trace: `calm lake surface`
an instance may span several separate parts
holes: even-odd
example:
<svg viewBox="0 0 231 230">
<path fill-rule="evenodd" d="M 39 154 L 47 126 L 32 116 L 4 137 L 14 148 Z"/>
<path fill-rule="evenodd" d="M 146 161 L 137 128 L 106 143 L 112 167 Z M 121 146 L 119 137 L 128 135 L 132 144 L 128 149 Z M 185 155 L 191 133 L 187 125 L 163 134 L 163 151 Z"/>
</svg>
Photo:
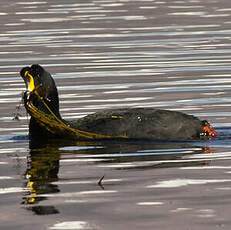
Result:
<svg viewBox="0 0 231 230">
<path fill-rule="evenodd" d="M 231 229 L 231 145 L 230 141 L 231 133 L 231 5 L 230 0 L 213 0 L 209 1 L 195 0 L 174 1 L 170 0 L 97 0 L 81 1 L 67 0 L 36 1 L 2 0 L 0 12 L 0 184 L 0 229 L 8 230 L 83 229 L 169 229 L 173 230 L 224 229 Z M 207 141 L 173 142 L 140 141 L 126 142 L 85 142 L 65 143 L 55 142 L 30 149 L 27 135 L 29 118 L 20 102 L 25 86 L 19 74 L 21 68 L 38 62 L 52 73 L 56 81 L 60 95 L 62 116 L 67 119 L 78 118 L 101 109 L 125 107 L 153 107 L 181 111 L 206 119 L 217 129 L 220 137 Z M 16 114 L 21 120 L 12 120 Z M 97 184 L 104 175 L 101 186 Z"/>
</svg>

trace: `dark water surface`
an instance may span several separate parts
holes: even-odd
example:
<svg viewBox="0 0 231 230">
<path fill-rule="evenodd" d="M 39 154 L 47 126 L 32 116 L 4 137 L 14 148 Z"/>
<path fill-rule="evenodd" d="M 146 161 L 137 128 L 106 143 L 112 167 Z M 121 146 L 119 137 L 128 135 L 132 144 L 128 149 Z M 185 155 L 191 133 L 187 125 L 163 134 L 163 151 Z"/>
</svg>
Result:
<svg viewBox="0 0 231 230">
<path fill-rule="evenodd" d="M 68 0 L 34 1 L 2 0 L 0 12 L 0 146 L 0 229 L 34 230 L 53 229 L 154 229 L 231 229 L 231 146 L 230 142 L 231 132 L 231 80 L 230 75 L 231 65 L 231 4 L 229 0 L 213 0 L 209 1 L 195 0 L 176 1 L 168 0 L 159 1 L 151 0 L 100 0 L 80 1 Z M 103 108 L 132 107 L 152 107 L 182 111 L 206 119 L 218 129 L 219 137 L 211 141 L 173 142 L 138 141 L 124 142 L 91 142 L 63 143 L 59 141 L 31 150 L 27 136 L 28 118 L 22 105 L 17 111 L 24 85 L 19 73 L 21 68 L 38 62 L 54 75 L 60 93 L 62 114 L 65 119 L 78 118 Z M 20 115 L 20 120 L 12 120 L 15 114 Z M 97 183 L 104 175 L 101 184 Z"/>
</svg>

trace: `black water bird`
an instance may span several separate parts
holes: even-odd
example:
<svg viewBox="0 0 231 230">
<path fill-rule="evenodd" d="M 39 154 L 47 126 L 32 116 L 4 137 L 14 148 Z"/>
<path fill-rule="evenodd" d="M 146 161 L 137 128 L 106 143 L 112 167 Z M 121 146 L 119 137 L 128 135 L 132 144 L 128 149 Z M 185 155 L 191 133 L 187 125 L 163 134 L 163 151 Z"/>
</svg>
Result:
<svg viewBox="0 0 231 230">
<path fill-rule="evenodd" d="M 94 139 L 117 138 L 146 139 L 169 140 L 188 140 L 213 137 L 217 135 L 216 131 L 211 127 L 207 121 L 200 121 L 197 117 L 180 112 L 150 108 L 132 108 L 110 109 L 104 110 L 91 114 L 79 119 L 69 121 L 62 118 L 59 111 L 59 100 L 58 93 L 55 82 L 50 73 L 37 64 L 30 67 L 26 67 L 21 70 L 20 75 L 24 79 L 27 89 L 24 94 L 24 104 L 26 109 L 31 116 L 29 127 L 29 134 L 30 138 L 47 138 L 78 139 Z"/>
</svg>

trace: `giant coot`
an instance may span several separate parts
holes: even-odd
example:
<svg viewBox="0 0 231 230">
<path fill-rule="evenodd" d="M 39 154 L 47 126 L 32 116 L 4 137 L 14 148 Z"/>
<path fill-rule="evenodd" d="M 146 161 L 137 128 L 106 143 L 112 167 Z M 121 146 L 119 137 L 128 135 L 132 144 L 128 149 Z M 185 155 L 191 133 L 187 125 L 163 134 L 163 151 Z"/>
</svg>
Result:
<svg viewBox="0 0 231 230">
<path fill-rule="evenodd" d="M 207 121 L 200 121 L 197 117 L 180 112 L 150 108 L 132 108 L 110 109 L 103 110 L 86 116 L 82 118 L 70 121 L 62 119 L 59 110 L 59 100 L 58 93 L 55 82 L 50 73 L 37 64 L 30 67 L 26 67 L 21 70 L 20 75 L 24 79 L 27 89 L 24 94 L 24 104 L 26 109 L 31 116 L 29 127 L 29 134 L 30 138 L 50 138 L 75 139 L 93 139 L 116 138 L 148 139 L 167 140 L 188 140 L 204 138 L 208 139 L 217 135 L 216 131 L 211 127 Z"/>
</svg>

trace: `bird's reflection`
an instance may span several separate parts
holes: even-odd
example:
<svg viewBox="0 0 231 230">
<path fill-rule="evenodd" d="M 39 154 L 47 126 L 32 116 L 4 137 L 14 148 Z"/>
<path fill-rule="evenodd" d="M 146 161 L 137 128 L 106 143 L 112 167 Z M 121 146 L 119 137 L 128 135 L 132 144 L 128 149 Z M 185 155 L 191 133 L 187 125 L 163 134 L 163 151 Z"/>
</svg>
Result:
<svg viewBox="0 0 231 230">
<path fill-rule="evenodd" d="M 27 209 L 32 210 L 36 214 L 41 215 L 54 214 L 59 212 L 52 206 L 42 206 L 36 205 L 41 201 L 47 200 L 44 194 L 54 193 L 58 193 L 59 189 L 57 185 L 51 183 L 58 180 L 60 154 L 57 150 L 57 148 L 41 145 L 40 148 L 36 148 L 40 146 L 31 146 L 30 154 L 27 159 L 27 169 L 25 175 L 27 182 L 25 186 L 27 191 L 26 195 L 23 198 L 23 204 L 26 205 Z"/>
<path fill-rule="evenodd" d="M 112 163 L 121 164 L 121 168 L 125 168 L 122 163 L 128 163 L 139 162 L 138 166 L 135 165 L 126 169 L 134 169 L 161 168 L 203 165 L 208 165 L 209 161 L 181 161 L 182 157 L 188 154 L 208 153 L 212 151 L 206 147 L 198 147 L 190 145 L 186 143 L 165 143 L 131 142 L 108 141 L 94 142 L 61 143 L 56 141 L 48 143 L 30 143 L 30 151 L 27 163 L 27 168 L 25 174 L 26 182 L 25 187 L 27 192 L 25 193 L 22 204 L 29 210 L 38 215 L 46 215 L 59 213 L 59 210 L 54 206 L 50 205 L 46 194 L 52 194 L 61 192 L 58 185 L 52 182 L 58 181 L 58 175 L 61 155 L 66 153 L 68 151 L 68 147 L 71 147 L 70 153 L 74 155 L 79 154 L 83 156 L 87 155 L 92 158 L 99 158 L 101 155 L 104 161 L 95 161 L 95 164 L 110 164 Z M 148 154 L 153 152 L 160 152 L 160 154 Z M 150 164 L 143 164 L 143 162 L 150 162 Z M 173 150 L 179 153 L 170 152 Z M 99 147 L 101 148 L 94 148 L 95 146 Z M 166 154 L 161 154 L 162 151 Z M 192 151 L 185 151 L 189 149 Z M 88 146 L 94 146 L 91 148 Z"/>
</svg>

